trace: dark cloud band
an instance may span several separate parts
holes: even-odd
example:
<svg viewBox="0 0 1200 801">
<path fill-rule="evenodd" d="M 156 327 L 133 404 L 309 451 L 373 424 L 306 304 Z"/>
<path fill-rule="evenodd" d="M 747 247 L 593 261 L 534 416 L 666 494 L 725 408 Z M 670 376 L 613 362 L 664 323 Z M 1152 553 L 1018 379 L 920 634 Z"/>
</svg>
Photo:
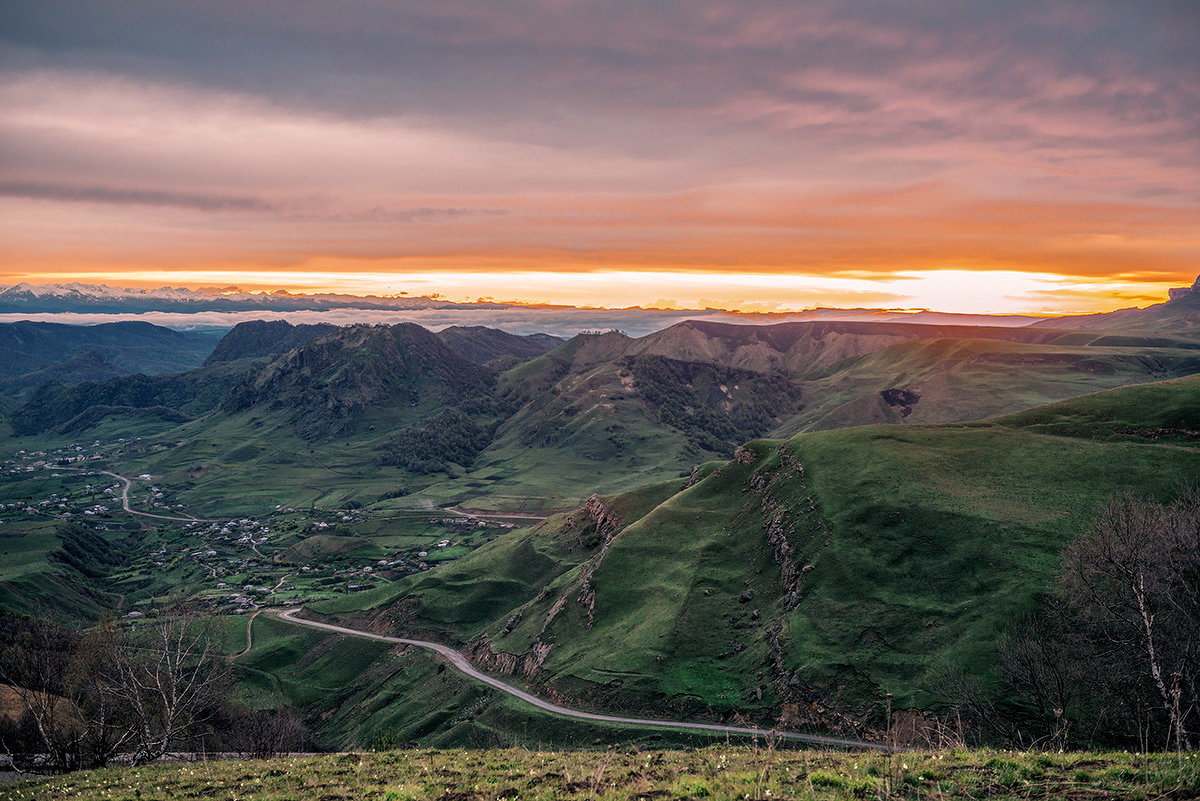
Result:
<svg viewBox="0 0 1200 801">
<path fill-rule="evenodd" d="M 125 205 L 139 205 L 175 207 L 205 211 L 270 211 L 273 206 L 260 199 L 252 197 L 200 194 L 155 190 L 129 189 L 99 186 L 80 186 L 27 182 L 2 182 L 0 186 L 0 195 L 4 196 L 42 200 Z"/>
</svg>

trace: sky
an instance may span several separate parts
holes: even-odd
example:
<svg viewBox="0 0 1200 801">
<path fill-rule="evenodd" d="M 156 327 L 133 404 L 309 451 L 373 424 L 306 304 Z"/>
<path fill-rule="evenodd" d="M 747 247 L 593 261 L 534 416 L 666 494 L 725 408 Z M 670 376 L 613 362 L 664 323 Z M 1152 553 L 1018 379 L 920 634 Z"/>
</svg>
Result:
<svg viewBox="0 0 1200 801">
<path fill-rule="evenodd" d="M 122 286 L 174 286 L 445 295 L 451 299 L 779 311 L 817 306 L 923 308 L 976 313 L 1090 313 L 1163 301 L 1168 287 L 1191 285 L 1200 269 L 1200 4 L 1186 0 L 1047 2 L 763 2 L 759 0 L 459 0 L 238 0 L 0 0 L 0 283 L 82 281 Z"/>
</svg>

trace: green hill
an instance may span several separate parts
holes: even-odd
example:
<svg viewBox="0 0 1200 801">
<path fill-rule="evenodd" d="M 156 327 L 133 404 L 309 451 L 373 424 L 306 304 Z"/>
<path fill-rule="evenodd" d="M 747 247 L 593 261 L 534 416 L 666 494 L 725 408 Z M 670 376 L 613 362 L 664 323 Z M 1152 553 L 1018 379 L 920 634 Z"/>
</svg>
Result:
<svg viewBox="0 0 1200 801">
<path fill-rule="evenodd" d="M 1125 488 L 1160 499 L 1170 498 L 1182 480 L 1200 474 L 1200 376 L 1106 392 L 980 423 L 932 426 L 874 426 L 800 434 L 786 441 L 753 441 L 728 462 L 699 468 L 688 481 L 660 484 L 615 497 L 595 497 L 571 514 L 553 517 L 534 529 L 497 540 L 454 563 L 354 598 L 317 607 L 325 614 L 369 619 L 375 627 L 459 643 L 494 670 L 522 675 L 543 692 L 599 706 L 706 717 L 744 716 L 858 732 L 878 724 L 885 693 L 892 692 L 897 705 L 930 708 L 943 703 L 939 677 L 952 668 L 983 677 L 985 691 L 995 693 L 996 644 L 1003 630 L 1031 610 L 1053 579 L 1062 548 L 1086 527 L 1109 494 Z"/>
<path fill-rule="evenodd" d="M 0 323 L 0 382 L 12 380 L 33 372 L 50 368 L 89 350 L 123 373 L 164 373 L 199 366 L 217 343 L 218 335 L 205 332 L 182 332 L 144 322 L 126 321 L 85 326 L 23 320 L 12 323 Z"/>
</svg>

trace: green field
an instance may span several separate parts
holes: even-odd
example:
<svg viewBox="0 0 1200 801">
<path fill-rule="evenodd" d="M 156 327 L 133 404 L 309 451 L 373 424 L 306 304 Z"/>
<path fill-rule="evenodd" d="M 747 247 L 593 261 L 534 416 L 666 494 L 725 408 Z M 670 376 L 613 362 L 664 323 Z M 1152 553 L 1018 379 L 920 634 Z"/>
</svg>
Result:
<svg viewBox="0 0 1200 801">
<path fill-rule="evenodd" d="M 368 747 L 380 741 L 436 747 L 589 747 L 599 744 L 638 743 L 645 747 L 699 747 L 727 739 L 722 735 L 570 720 L 550 715 L 450 670 L 424 649 L 391 646 L 385 643 L 297 626 L 262 614 L 253 623 L 253 649 L 233 659 L 241 700 L 254 708 L 274 708 L 285 704 L 300 711 L 317 745 L 333 749 Z M 245 647 L 246 617 L 224 618 L 217 628 L 226 653 L 239 655 Z"/>
<path fill-rule="evenodd" d="M 415 801 L 440 798 L 461 801 L 498 801 L 502 799 L 597 799 L 601 801 L 666 798 L 750 799 L 997 799 L 1096 799 L 1100 801 L 1195 798 L 1200 791 L 1200 758 L 1195 755 L 1140 755 L 1125 753 L 1086 753 L 1061 754 L 959 750 L 882 756 L 874 754 L 777 750 L 765 741 L 750 747 L 717 746 L 699 749 L 664 751 L 619 747 L 593 751 L 491 750 L 410 750 L 381 753 L 353 753 L 298 759 L 166 765 L 134 769 L 115 768 L 0 786 L 0 799 L 100 799 L 124 801 L 202 797 L 296 801 L 340 800 Z"/>
</svg>

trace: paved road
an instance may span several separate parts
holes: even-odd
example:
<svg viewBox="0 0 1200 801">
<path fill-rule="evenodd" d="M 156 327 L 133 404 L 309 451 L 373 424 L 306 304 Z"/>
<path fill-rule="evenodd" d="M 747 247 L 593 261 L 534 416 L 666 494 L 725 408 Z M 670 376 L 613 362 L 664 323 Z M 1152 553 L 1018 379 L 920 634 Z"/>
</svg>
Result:
<svg viewBox="0 0 1200 801">
<path fill-rule="evenodd" d="M 455 668 L 468 676 L 552 714 L 583 720 L 663 728 L 700 730 L 723 734 L 769 736 L 829 746 L 890 751 L 907 750 L 883 744 L 813 735 L 716 724 L 634 718 L 591 713 L 572 709 L 549 702 L 477 670 L 457 651 L 447 646 L 431 642 L 374 634 L 350 628 L 293 617 L 301 610 L 297 608 L 274 613 L 281 619 L 292 623 L 355 636 L 430 649 L 441 655 Z"/>
<path fill-rule="evenodd" d="M 547 520 L 548 516 L 541 516 L 517 513 L 493 513 L 484 511 L 470 512 L 456 506 L 446 507 L 445 510 L 470 519 L 483 520 L 493 519 L 500 520 L 514 520 L 518 519 L 522 520 L 541 521 Z"/>
</svg>

